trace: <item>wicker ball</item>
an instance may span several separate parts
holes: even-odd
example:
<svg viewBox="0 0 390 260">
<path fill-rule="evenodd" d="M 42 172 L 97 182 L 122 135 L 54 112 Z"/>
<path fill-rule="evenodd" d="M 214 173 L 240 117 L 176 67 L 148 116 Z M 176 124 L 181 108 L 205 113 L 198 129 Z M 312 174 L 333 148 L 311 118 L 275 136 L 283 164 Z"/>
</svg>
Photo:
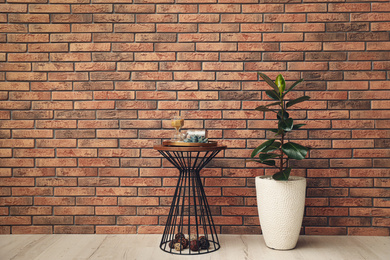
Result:
<svg viewBox="0 0 390 260">
<path fill-rule="evenodd" d="M 208 249 L 209 247 L 209 241 L 203 236 L 199 238 L 200 248 L 203 249 Z"/>
<path fill-rule="evenodd" d="M 198 240 L 192 240 L 190 243 L 190 247 L 191 251 L 199 251 L 199 246 L 200 244 Z"/>
<path fill-rule="evenodd" d="M 178 233 L 175 235 L 175 239 L 177 240 L 181 238 L 185 239 L 185 235 L 182 233 Z"/>
<path fill-rule="evenodd" d="M 188 243 L 189 244 L 187 239 L 183 238 L 179 239 L 177 241 L 179 244 L 180 242 L 184 250 L 185 249 L 188 247 Z"/>
<path fill-rule="evenodd" d="M 183 250 L 183 247 L 181 243 L 175 243 L 174 246 L 176 251 L 180 251 Z"/>
<path fill-rule="evenodd" d="M 169 246 L 172 250 L 174 248 L 176 243 L 177 243 L 179 242 L 175 239 L 169 242 Z"/>
</svg>

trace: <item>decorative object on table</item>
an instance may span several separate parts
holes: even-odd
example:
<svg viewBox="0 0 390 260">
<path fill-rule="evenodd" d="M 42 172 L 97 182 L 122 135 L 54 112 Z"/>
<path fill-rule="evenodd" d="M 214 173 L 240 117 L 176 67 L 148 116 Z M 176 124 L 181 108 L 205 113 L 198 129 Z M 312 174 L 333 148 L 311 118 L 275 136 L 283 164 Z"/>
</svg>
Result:
<svg viewBox="0 0 390 260">
<path fill-rule="evenodd" d="M 172 120 L 171 118 L 171 123 L 172 127 L 174 127 L 176 131 L 171 140 L 172 141 L 182 141 L 185 139 L 186 135 L 185 133 L 181 133 L 181 129 L 184 125 L 184 119 L 179 116 L 175 116 Z"/>
<path fill-rule="evenodd" d="M 182 238 L 185 239 L 185 235 L 182 233 L 178 233 L 175 235 L 175 239 L 177 240 Z"/>
<path fill-rule="evenodd" d="M 184 249 L 182 245 L 182 244 L 177 242 L 177 243 L 174 244 L 176 252 L 177 251 L 182 251 Z"/>
<path fill-rule="evenodd" d="M 211 212 L 203 186 L 200 175 L 200 171 L 221 151 L 227 148 L 224 146 L 173 146 L 157 145 L 153 148 L 159 151 L 167 160 L 179 170 L 179 176 L 163 235 L 160 243 L 160 247 L 163 251 L 174 254 L 187 255 L 196 255 L 210 253 L 219 249 L 220 245 L 216 228 L 214 224 Z M 184 233 L 184 239 L 182 238 Z"/>
<path fill-rule="evenodd" d="M 209 247 L 209 243 L 207 239 L 203 236 L 202 235 L 199 239 L 200 248 L 203 249 L 208 249 Z"/>
<path fill-rule="evenodd" d="M 190 129 L 192 130 L 187 130 L 187 138 L 190 138 L 191 136 L 195 136 L 195 135 L 199 137 L 207 138 L 207 133 L 206 129 Z"/>
<path fill-rule="evenodd" d="M 186 138 L 181 141 L 173 141 L 171 140 L 163 141 L 163 145 L 172 146 L 217 146 L 217 142 L 213 141 L 209 141 L 207 137 L 207 131 L 204 129 L 196 129 L 194 130 L 187 130 L 186 137 Z"/>
<path fill-rule="evenodd" d="M 206 143 L 193 143 L 181 141 L 174 141 L 166 140 L 168 141 L 163 141 L 163 145 L 166 146 L 170 146 L 187 147 L 213 147 L 218 145 L 219 144 L 215 141 L 209 141 Z"/>
<path fill-rule="evenodd" d="M 184 142 L 191 143 L 208 143 L 208 138 L 203 137 L 205 136 L 196 135 L 192 135 L 188 137 L 184 140 Z"/>
<path fill-rule="evenodd" d="M 200 247 L 200 245 L 199 241 L 195 239 L 196 240 L 191 240 L 190 245 L 190 249 L 193 251 L 199 251 Z"/>
<path fill-rule="evenodd" d="M 290 159 L 300 160 L 304 159 L 308 152 L 308 148 L 294 142 L 286 141 L 287 134 L 292 131 L 301 128 L 305 124 L 294 124 L 294 120 L 289 115 L 287 109 L 294 105 L 310 99 L 310 96 L 302 96 L 293 100 L 287 101 L 285 99 L 287 94 L 300 83 L 303 79 L 298 80 L 287 89 L 283 76 L 279 74 L 274 83 L 269 77 L 262 73 L 258 73 L 273 89 L 266 91 L 267 96 L 276 101 L 266 105 L 257 107 L 255 110 L 275 113 L 278 120 L 278 128 L 269 130 L 276 134 L 276 138 L 270 139 L 266 141 L 253 150 L 251 157 L 253 158 L 258 157 L 253 161 L 270 166 L 275 167 L 277 170 L 273 176 L 260 176 L 256 177 L 256 187 L 258 210 L 262 232 L 267 246 L 274 249 L 285 250 L 294 248 L 298 240 L 303 218 L 305 201 L 306 179 L 302 177 L 289 177 L 292 168 L 288 166 Z"/>
</svg>

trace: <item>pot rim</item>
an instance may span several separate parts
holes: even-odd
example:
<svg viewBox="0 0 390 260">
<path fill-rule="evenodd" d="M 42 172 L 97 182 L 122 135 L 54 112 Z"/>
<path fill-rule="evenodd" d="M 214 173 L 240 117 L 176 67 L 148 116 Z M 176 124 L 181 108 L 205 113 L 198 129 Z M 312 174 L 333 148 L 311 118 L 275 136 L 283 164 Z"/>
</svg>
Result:
<svg viewBox="0 0 390 260">
<path fill-rule="evenodd" d="M 274 180 L 272 177 L 272 175 L 264 175 L 260 176 L 256 176 L 255 179 L 270 181 L 282 182 L 286 182 L 301 181 L 306 181 L 306 179 L 305 177 L 297 176 L 290 176 L 288 180 Z"/>
</svg>

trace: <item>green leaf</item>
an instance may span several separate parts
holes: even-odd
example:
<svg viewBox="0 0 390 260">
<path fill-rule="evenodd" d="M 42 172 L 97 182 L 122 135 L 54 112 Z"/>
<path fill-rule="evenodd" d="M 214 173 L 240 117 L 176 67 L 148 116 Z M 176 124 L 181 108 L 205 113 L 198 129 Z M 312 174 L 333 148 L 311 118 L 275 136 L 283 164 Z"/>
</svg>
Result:
<svg viewBox="0 0 390 260">
<path fill-rule="evenodd" d="M 278 101 L 279 102 L 274 102 L 266 105 L 266 107 L 277 105 L 280 105 L 282 103 Z"/>
<path fill-rule="evenodd" d="M 286 106 L 287 108 L 292 106 L 296 104 L 310 99 L 310 97 L 308 96 L 303 96 L 301 97 L 300 97 L 294 100 L 287 102 Z"/>
<path fill-rule="evenodd" d="M 276 79 L 275 82 L 275 83 L 278 87 L 280 96 L 282 96 L 283 91 L 284 93 L 285 87 L 285 81 L 282 75 L 280 74 L 279 74 Z"/>
<path fill-rule="evenodd" d="M 258 154 L 271 145 L 272 145 L 275 140 L 276 139 L 271 139 L 267 141 L 266 141 L 262 144 L 253 150 L 252 155 L 251 153 L 251 158 L 253 158 Z"/>
<path fill-rule="evenodd" d="M 272 99 L 276 100 L 280 100 L 280 98 L 276 91 L 270 90 L 266 90 L 266 92 L 267 96 L 268 96 Z"/>
<path fill-rule="evenodd" d="M 289 167 L 287 168 L 281 172 L 279 172 L 275 173 L 272 177 L 274 178 L 272 179 L 279 180 L 287 180 L 289 179 L 290 171 L 291 173 L 291 168 Z"/>
<path fill-rule="evenodd" d="M 283 120 L 285 120 L 289 118 L 289 112 L 288 114 L 285 110 L 283 113 Z M 282 112 L 281 114 L 282 110 L 278 110 L 280 111 L 277 113 L 277 119 L 280 120 L 282 119 Z"/>
<path fill-rule="evenodd" d="M 278 154 L 270 153 L 261 153 L 259 156 L 260 161 L 264 161 L 274 158 L 279 157 L 279 155 Z"/>
<path fill-rule="evenodd" d="M 268 84 L 270 86 L 278 93 L 279 90 L 277 85 L 266 75 L 262 73 L 259 73 L 258 71 L 258 73 Z"/>
<path fill-rule="evenodd" d="M 259 160 L 251 160 L 251 161 L 267 165 L 271 166 L 275 166 L 276 164 L 274 160 L 261 161 Z"/>
<path fill-rule="evenodd" d="M 289 142 L 282 145 L 282 150 L 288 157 L 293 159 L 300 160 L 304 159 L 307 154 L 308 150 L 309 149 L 303 146 L 292 142 Z"/>
<path fill-rule="evenodd" d="M 293 119 L 291 118 L 289 118 L 283 121 L 279 121 L 279 125 L 278 123 L 279 128 L 280 128 L 287 132 L 293 130 Z"/>
<path fill-rule="evenodd" d="M 265 106 L 259 106 L 255 108 L 255 110 L 260 111 L 273 111 L 271 110 Z"/>
<path fill-rule="evenodd" d="M 284 96 L 294 88 L 300 83 L 305 80 L 303 79 L 301 79 L 292 84 L 292 86 L 282 95 Z"/>
<path fill-rule="evenodd" d="M 269 131 L 276 133 L 278 133 L 279 129 L 269 129 Z"/>
<path fill-rule="evenodd" d="M 275 166 L 276 165 L 275 160 L 266 160 L 268 161 L 263 161 L 262 163 L 269 166 Z"/>
<path fill-rule="evenodd" d="M 281 143 L 277 141 L 275 142 L 271 145 L 264 149 L 262 152 L 265 153 L 271 152 L 276 150 L 279 149 L 279 148 L 281 144 Z"/>
<path fill-rule="evenodd" d="M 297 124 L 293 126 L 293 130 L 296 130 L 300 128 L 305 125 L 307 124 Z"/>
</svg>

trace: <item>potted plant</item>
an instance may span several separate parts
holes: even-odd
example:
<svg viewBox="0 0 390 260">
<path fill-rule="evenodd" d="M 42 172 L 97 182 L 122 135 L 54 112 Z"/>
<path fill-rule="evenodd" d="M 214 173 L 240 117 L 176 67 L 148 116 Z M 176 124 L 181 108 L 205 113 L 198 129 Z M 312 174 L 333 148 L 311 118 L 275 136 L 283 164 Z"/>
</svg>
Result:
<svg viewBox="0 0 390 260">
<path fill-rule="evenodd" d="M 262 231 L 266 245 L 272 249 L 286 250 L 294 248 L 297 242 L 302 224 L 305 201 L 306 179 L 302 177 L 290 177 L 290 173 L 292 169 L 289 165 L 289 159 L 304 160 L 309 148 L 287 140 L 288 133 L 294 130 L 301 128 L 304 124 L 295 124 L 287 111 L 292 106 L 311 98 L 308 96 L 302 96 L 293 100 L 286 101 L 286 95 L 298 85 L 303 79 L 298 80 L 286 89 L 286 84 L 283 76 L 279 74 L 274 82 L 269 77 L 262 73 L 258 73 L 268 84 L 273 90 L 266 90 L 266 94 L 275 102 L 262 106 L 257 107 L 255 110 L 275 113 L 278 121 L 277 129 L 269 129 L 274 132 L 276 137 L 266 141 L 253 150 L 251 156 L 256 162 L 277 168 L 275 175 L 269 176 L 260 176 L 256 177 L 256 187 L 258 210 Z"/>
</svg>

